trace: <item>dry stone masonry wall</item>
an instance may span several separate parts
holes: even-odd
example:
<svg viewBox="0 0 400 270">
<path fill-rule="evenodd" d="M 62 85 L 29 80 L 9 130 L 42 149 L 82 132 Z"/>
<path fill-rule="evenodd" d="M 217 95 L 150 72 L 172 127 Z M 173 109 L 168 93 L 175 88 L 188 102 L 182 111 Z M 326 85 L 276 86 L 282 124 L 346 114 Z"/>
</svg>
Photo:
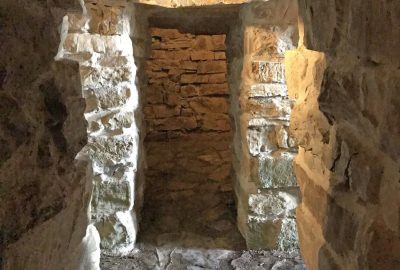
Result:
<svg viewBox="0 0 400 270">
<path fill-rule="evenodd" d="M 167 29 L 151 28 L 152 40 L 152 52 L 147 67 L 147 73 L 149 84 L 145 93 L 146 102 L 143 109 L 147 128 L 147 137 L 158 136 L 169 136 L 187 131 L 214 131 L 219 132 L 230 131 L 230 126 L 228 113 L 229 105 L 229 91 L 227 83 L 227 70 L 225 50 L 225 35 L 196 35 L 181 33 L 173 29 Z"/>
<path fill-rule="evenodd" d="M 292 166 L 293 159 L 297 151 L 297 147 L 288 131 L 292 102 L 289 98 L 285 79 L 284 52 L 289 49 L 293 48 L 296 42 L 296 30 L 293 24 L 293 19 L 281 17 L 276 22 L 272 17 L 270 22 L 266 18 L 260 23 L 258 11 L 267 10 L 279 14 L 280 8 L 272 5 L 261 4 L 248 8 L 244 8 L 241 15 L 243 19 L 244 50 L 243 65 L 239 98 L 239 110 L 236 117 L 236 124 L 239 128 L 234 145 L 239 162 L 235 169 L 237 176 L 236 192 L 238 197 L 238 217 L 239 227 L 247 242 L 247 246 L 254 249 L 263 248 L 287 250 L 297 248 L 298 243 L 295 216 L 295 210 L 299 200 L 298 189 Z"/>
<path fill-rule="evenodd" d="M 92 166 L 92 175 L 91 180 L 93 188 L 91 203 L 91 221 L 99 232 L 101 240 L 101 248 L 106 252 L 119 254 L 132 250 L 136 239 L 136 216 L 134 212 L 134 181 L 137 169 L 138 151 L 139 142 L 136 122 L 134 118 L 134 112 L 138 105 L 138 99 L 135 83 L 136 68 L 133 61 L 132 44 L 129 34 L 129 21 L 125 17 L 124 6 L 105 6 L 88 3 L 86 7 L 87 17 L 79 14 L 69 14 L 64 19 L 62 31 L 62 41 L 57 58 L 78 61 L 82 88 L 82 93 L 86 103 L 85 117 L 88 123 L 87 131 L 88 143 L 78 155 L 78 159 L 90 160 Z"/>
<path fill-rule="evenodd" d="M 244 249 L 244 242 L 236 227 L 232 179 L 231 151 L 232 135 L 229 116 L 229 91 L 227 83 L 227 70 L 225 50 L 225 35 L 198 35 L 182 33 L 175 29 L 151 28 L 151 54 L 146 66 L 148 83 L 142 90 L 144 102 L 143 107 L 146 130 L 145 148 L 147 165 L 143 214 L 140 237 L 143 242 L 161 245 L 172 244 L 194 247 L 234 249 Z"/>
</svg>

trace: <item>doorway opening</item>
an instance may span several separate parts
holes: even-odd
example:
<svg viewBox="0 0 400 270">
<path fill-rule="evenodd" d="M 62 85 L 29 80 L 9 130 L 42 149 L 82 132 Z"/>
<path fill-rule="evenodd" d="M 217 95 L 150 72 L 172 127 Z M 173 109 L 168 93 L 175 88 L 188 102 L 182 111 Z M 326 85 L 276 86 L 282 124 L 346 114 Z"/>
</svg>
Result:
<svg viewBox="0 0 400 270">
<path fill-rule="evenodd" d="M 245 241 L 238 231 L 236 223 L 236 210 L 233 191 L 231 147 L 233 139 L 233 133 L 229 114 L 230 104 L 226 56 L 226 34 L 205 34 L 185 33 L 176 29 L 164 28 L 151 28 L 151 54 L 146 66 L 146 72 L 148 80 L 147 86 L 142 91 L 144 98 L 143 108 L 146 131 L 144 145 L 146 153 L 145 188 L 142 221 L 140 225 L 139 241 L 147 242 L 158 245 L 167 244 L 175 244 L 179 246 L 241 250 L 245 248 Z"/>
</svg>

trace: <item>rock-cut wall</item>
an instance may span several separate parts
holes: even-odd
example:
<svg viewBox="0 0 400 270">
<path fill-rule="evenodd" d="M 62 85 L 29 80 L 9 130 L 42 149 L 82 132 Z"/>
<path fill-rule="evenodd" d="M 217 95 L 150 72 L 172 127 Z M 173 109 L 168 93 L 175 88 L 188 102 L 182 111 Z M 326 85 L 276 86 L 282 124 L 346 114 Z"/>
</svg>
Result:
<svg viewBox="0 0 400 270">
<path fill-rule="evenodd" d="M 291 129 L 299 145 L 299 153 L 295 161 L 295 171 L 302 195 L 302 202 L 297 211 L 297 219 L 301 250 L 309 269 L 360 269 L 364 270 L 391 269 L 400 269 L 400 101 L 398 93 L 400 86 L 400 52 L 397 48 L 400 43 L 400 3 L 396 1 L 367 0 L 335 1 L 319 1 L 307 0 L 299 2 L 300 26 L 303 36 L 300 48 L 287 53 L 286 62 L 289 93 L 296 101 L 291 120 Z"/>
<path fill-rule="evenodd" d="M 85 235 L 89 220 L 87 214 L 90 198 L 91 186 L 87 185 L 90 172 L 87 162 L 75 160 L 76 155 L 86 143 L 86 122 L 83 116 L 85 104 L 82 98 L 78 66 L 73 63 L 58 63 L 54 61 L 60 39 L 58 28 L 68 9 L 80 9 L 79 3 L 74 1 L 13 1 L 3 0 L 0 5 L 1 30 L 0 41 L 0 48 L 2 52 L 0 56 L 0 269 L 77 269 L 82 262 L 86 247 L 91 245 Z M 88 234 L 93 231 L 89 227 Z"/>
</svg>

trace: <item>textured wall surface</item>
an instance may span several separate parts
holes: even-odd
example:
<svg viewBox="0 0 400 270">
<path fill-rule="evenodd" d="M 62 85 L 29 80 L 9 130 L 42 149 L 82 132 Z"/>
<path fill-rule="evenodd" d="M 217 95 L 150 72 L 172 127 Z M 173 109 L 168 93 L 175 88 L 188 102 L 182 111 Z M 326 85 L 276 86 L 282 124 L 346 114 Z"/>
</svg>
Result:
<svg viewBox="0 0 400 270">
<path fill-rule="evenodd" d="M 132 43 L 129 34 L 129 23 L 124 7 L 87 4 L 84 15 L 70 13 L 64 19 L 61 38 L 62 42 L 56 59 L 66 59 L 78 62 L 82 91 L 86 104 L 84 115 L 88 123 L 87 134 L 88 142 L 79 154 L 79 158 L 91 161 L 93 193 L 90 212 L 92 222 L 99 232 L 101 241 L 101 247 L 104 252 L 119 254 L 128 252 L 132 250 L 136 239 L 137 227 L 137 220 L 134 208 L 134 198 L 135 180 L 138 164 L 139 137 L 134 115 L 135 110 L 138 105 L 138 95 L 135 85 L 136 67 L 134 63 Z"/>
<path fill-rule="evenodd" d="M 77 268 L 82 252 L 79 246 L 85 235 L 88 219 L 87 212 L 90 196 L 90 186 L 86 186 L 87 168 L 87 163 L 74 160 L 76 155 L 86 143 L 86 124 L 83 114 L 85 105 L 81 95 L 81 89 L 78 66 L 70 63 L 58 63 L 54 61 L 59 42 L 58 27 L 67 9 L 76 9 L 80 8 L 76 1 L 54 1 L 50 3 L 41 1 L 11 1 L 3 0 L 0 5 L 1 30 L 0 43 L 1 54 L 0 59 L 0 205 L 0 269 L 60 269 L 61 264 L 67 269 Z"/>
<path fill-rule="evenodd" d="M 140 235 L 141 243 L 188 245 L 190 247 L 219 248 L 239 250 L 245 248 L 245 243 L 237 228 L 232 179 L 232 167 L 230 146 L 232 142 L 232 134 L 229 116 L 229 90 L 227 82 L 227 73 L 225 35 L 198 35 L 180 32 L 175 29 L 151 28 L 151 54 L 146 66 L 148 85 L 140 89 L 144 100 L 143 110 L 146 128 L 145 144 L 147 169 L 145 176 L 145 192 Z"/>
<path fill-rule="evenodd" d="M 399 124 L 400 52 L 396 47 L 400 42 L 400 3 L 396 1 L 353 1 L 300 1 L 300 29 L 304 29 L 304 46 L 287 54 L 287 76 L 290 95 L 297 99 L 292 115 L 291 128 L 300 147 L 295 163 L 295 169 L 303 200 L 297 212 L 301 250 L 309 269 L 400 269 L 400 221 Z"/>
<path fill-rule="evenodd" d="M 254 249 L 263 248 L 287 250 L 297 248 L 297 235 L 294 212 L 298 202 L 298 189 L 292 166 L 292 162 L 296 152 L 296 146 L 288 132 L 289 120 L 292 103 L 288 96 L 284 73 L 283 55 L 286 50 L 291 49 L 296 45 L 297 39 L 295 3 L 290 1 L 276 1 L 245 6 L 241 11 L 242 25 L 241 30 L 242 40 L 231 41 L 243 44 L 243 56 L 236 60 L 242 62 L 240 72 L 235 72 L 235 64 L 231 64 L 231 70 L 230 80 L 233 84 L 233 107 L 236 130 L 234 148 L 236 158 L 235 169 L 237 182 L 235 187 L 238 200 L 238 225 L 247 242 L 247 246 Z"/>
</svg>

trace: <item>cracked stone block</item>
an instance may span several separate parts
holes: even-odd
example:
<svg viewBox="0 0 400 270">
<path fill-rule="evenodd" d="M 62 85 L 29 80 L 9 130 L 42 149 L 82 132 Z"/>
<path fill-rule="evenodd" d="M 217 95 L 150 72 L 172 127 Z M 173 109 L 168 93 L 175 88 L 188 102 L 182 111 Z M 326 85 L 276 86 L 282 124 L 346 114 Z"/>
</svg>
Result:
<svg viewBox="0 0 400 270">
<path fill-rule="evenodd" d="M 277 219 L 265 221 L 262 221 L 249 217 L 248 230 L 246 237 L 247 247 L 250 249 L 261 249 L 284 250 L 286 251 L 291 250 L 298 249 L 298 241 L 296 223 L 295 219 L 289 218 Z"/>
<path fill-rule="evenodd" d="M 267 220 L 272 220 L 278 218 L 283 218 L 287 217 L 294 218 L 295 214 L 294 212 L 299 202 L 299 190 L 296 188 L 292 189 L 288 189 L 283 191 L 271 190 L 263 191 L 257 194 L 250 194 L 249 199 L 249 213 L 254 219 Z"/>
<path fill-rule="evenodd" d="M 103 67 L 101 68 L 89 66 L 85 66 L 81 65 L 80 67 L 81 81 L 82 85 L 86 88 L 98 89 L 103 88 L 114 88 L 119 85 L 125 83 L 131 82 L 134 75 L 134 68 L 130 65 L 114 67 Z"/>
<path fill-rule="evenodd" d="M 249 128 L 247 131 L 247 139 L 250 155 L 257 156 L 261 153 L 266 153 L 274 151 L 278 148 L 276 140 L 275 130 L 275 126 L 266 126 L 264 127 L 259 127 Z"/>
<path fill-rule="evenodd" d="M 251 98 L 244 103 L 243 106 L 244 111 L 249 113 L 254 117 L 263 117 L 271 119 L 289 120 L 291 112 L 292 101 L 286 98 L 278 97 L 271 98 Z"/>
<path fill-rule="evenodd" d="M 122 136 L 107 138 L 109 137 L 89 137 L 87 144 L 82 151 L 90 156 L 91 160 L 100 168 L 104 168 L 108 166 L 112 166 L 116 164 L 121 163 L 126 164 L 133 167 L 136 163 L 137 157 L 137 138 L 127 135 L 122 135 Z"/>
<path fill-rule="evenodd" d="M 103 87 L 105 88 L 100 88 L 85 90 L 84 94 L 86 101 L 87 106 L 86 107 L 86 112 L 95 110 L 96 109 L 102 109 L 104 110 L 119 107 L 127 103 L 131 95 L 131 90 L 127 87 L 121 87 L 123 88 L 117 87 L 113 88 Z"/>
<path fill-rule="evenodd" d="M 295 154 L 287 152 L 278 152 L 270 156 L 266 156 L 258 161 L 258 167 L 256 171 L 257 174 L 254 177 L 260 181 L 260 188 L 275 188 L 284 187 L 297 186 L 296 180 L 293 167 L 293 161 Z"/>
<path fill-rule="evenodd" d="M 105 216 L 94 224 L 98 231 L 100 236 L 101 241 L 100 243 L 101 249 L 105 250 L 108 253 L 114 254 L 118 254 L 129 251 L 133 248 L 135 243 L 137 230 L 136 217 L 131 211 L 126 211 L 124 212 L 120 211 L 113 215 Z"/>
<path fill-rule="evenodd" d="M 285 82 L 285 74 L 284 63 L 280 62 L 258 61 L 254 61 L 252 64 L 252 71 L 254 80 L 259 83 L 280 83 L 284 84 Z"/>
<path fill-rule="evenodd" d="M 251 85 L 249 93 L 249 97 L 265 97 L 284 96 L 288 96 L 288 92 L 287 87 L 285 84 L 275 83 L 258 83 L 260 84 L 255 84 Z"/>
<path fill-rule="evenodd" d="M 133 184 L 129 180 L 125 178 L 121 179 L 112 179 L 102 180 L 101 177 L 95 177 L 93 184 L 93 189 L 91 205 L 92 205 L 92 216 L 97 217 L 95 216 L 100 216 L 113 214 L 118 211 L 124 211 L 129 210 L 130 206 L 133 205 L 133 198 L 131 195 L 133 192 Z"/>
</svg>

